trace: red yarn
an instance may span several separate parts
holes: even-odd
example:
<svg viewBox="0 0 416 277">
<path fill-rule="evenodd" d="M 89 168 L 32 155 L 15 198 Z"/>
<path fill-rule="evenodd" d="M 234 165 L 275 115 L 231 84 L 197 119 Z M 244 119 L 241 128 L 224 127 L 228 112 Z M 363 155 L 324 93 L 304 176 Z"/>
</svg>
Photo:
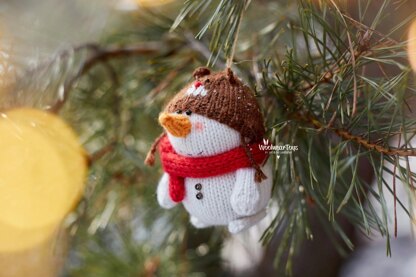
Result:
<svg viewBox="0 0 416 277">
<path fill-rule="evenodd" d="M 202 82 L 198 81 L 197 80 L 194 84 L 195 88 L 198 88 L 203 85 Z"/>
<path fill-rule="evenodd" d="M 176 153 L 170 143 L 166 136 L 161 139 L 159 146 L 159 151 L 163 168 L 165 172 L 169 174 L 169 195 L 174 202 L 181 202 L 185 196 L 184 178 L 188 177 L 193 178 L 205 178 L 229 173 L 241 168 L 253 167 L 243 147 L 238 147 L 231 150 L 214 156 L 193 158 L 182 156 Z M 268 155 L 265 151 L 260 150 L 258 143 L 248 145 L 254 160 L 258 164 L 262 164 L 266 159 Z"/>
</svg>

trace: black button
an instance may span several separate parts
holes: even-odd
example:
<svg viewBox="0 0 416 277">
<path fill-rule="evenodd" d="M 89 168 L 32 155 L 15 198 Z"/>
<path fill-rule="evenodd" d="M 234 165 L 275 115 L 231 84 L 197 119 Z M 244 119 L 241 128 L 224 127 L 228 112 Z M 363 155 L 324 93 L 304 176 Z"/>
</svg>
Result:
<svg viewBox="0 0 416 277">
<path fill-rule="evenodd" d="M 185 114 L 189 116 L 193 113 L 192 112 L 191 110 L 188 110 L 184 113 L 187 113 Z"/>
<path fill-rule="evenodd" d="M 202 189 L 202 184 L 198 183 L 195 185 L 195 189 L 199 191 L 200 190 Z"/>
<path fill-rule="evenodd" d="M 200 200 L 203 198 L 203 194 L 199 192 L 196 196 L 197 199 Z"/>
</svg>

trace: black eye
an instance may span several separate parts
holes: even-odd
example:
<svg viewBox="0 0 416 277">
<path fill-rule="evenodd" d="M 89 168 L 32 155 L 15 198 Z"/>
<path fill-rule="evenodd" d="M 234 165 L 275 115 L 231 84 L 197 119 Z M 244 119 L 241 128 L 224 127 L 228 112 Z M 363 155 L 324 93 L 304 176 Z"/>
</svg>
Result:
<svg viewBox="0 0 416 277">
<path fill-rule="evenodd" d="M 177 110 L 176 113 L 178 114 L 182 114 L 182 110 Z"/>
<path fill-rule="evenodd" d="M 188 110 L 184 113 L 187 113 L 185 114 L 189 116 L 193 113 L 192 112 L 191 110 Z"/>
</svg>

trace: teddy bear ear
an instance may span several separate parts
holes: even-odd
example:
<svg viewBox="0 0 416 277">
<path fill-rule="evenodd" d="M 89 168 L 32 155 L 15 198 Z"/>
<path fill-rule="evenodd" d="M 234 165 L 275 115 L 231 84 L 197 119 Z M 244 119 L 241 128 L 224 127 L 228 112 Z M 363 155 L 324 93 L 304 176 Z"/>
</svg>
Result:
<svg viewBox="0 0 416 277">
<path fill-rule="evenodd" d="M 207 67 L 200 67 L 196 69 L 193 73 L 193 77 L 196 79 L 200 78 L 207 75 L 210 75 L 211 73 L 210 69 L 206 68 Z"/>
</svg>

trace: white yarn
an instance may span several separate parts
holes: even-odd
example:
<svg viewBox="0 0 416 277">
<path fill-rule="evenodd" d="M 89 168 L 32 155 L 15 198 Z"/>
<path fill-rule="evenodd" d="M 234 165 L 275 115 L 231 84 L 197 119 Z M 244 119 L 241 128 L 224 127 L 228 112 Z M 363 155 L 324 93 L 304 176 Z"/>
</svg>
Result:
<svg viewBox="0 0 416 277">
<path fill-rule="evenodd" d="M 168 209 L 173 208 L 176 204 L 170 197 L 168 192 L 169 190 L 169 177 L 167 173 L 164 173 L 162 177 L 159 182 L 157 189 L 157 199 L 160 206 L 166 209 Z"/>
<path fill-rule="evenodd" d="M 205 96 L 207 95 L 207 91 L 203 85 L 201 85 L 198 87 L 194 86 L 196 85 L 194 84 L 190 87 L 189 87 L 186 93 L 188 95 L 192 95 L 196 96 L 198 95 Z"/>
<path fill-rule="evenodd" d="M 197 228 L 201 228 L 218 225 L 227 225 L 230 233 L 237 233 L 257 223 L 266 215 L 265 210 L 271 196 L 272 180 L 272 168 L 270 164 L 266 164 L 262 169 L 268 178 L 259 184 L 254 181 L 255 169 L 251 168 L 243 168 L 227 174 L 206 178 L 185 178 L 185 197 L 182 203 L 191 216 L 191 223 Z M 235 130 L 219 122 L 197 114 L 193 114 L 189 117 L 192 124 L 191 133 L 184 138 L 175 137 L 168 133 L 168 137 L 176 152 L 185 156 L 195 157 L 210 156 L 225 152 L 240 146 L 240 134 Z M 158 186 L 157 193 L 158 203 L 165 208 L 171 208 L 176 204 L 170 199 L 168 189 L 168 175 L 164 174 Z M 199 192 L 203 195 L 202 200 L 195 197 Z M 200 191 L 195 188 L 195 184 L 201 184 Z"/>
<path fill-rule="evenodd" d="M 210 156 L 225 152 L 237 147 L 240 146 L 240 134 L 235 130 L 219 122 L 197 114 L 192 114 L 189 118 L 192 125 L 191 132 L 185 138 L 177 137 L 167 133 L 170 142 L 177 153 L 184 156 L 194 157 L 199 156 L 203 157 L 206 156 Z"/>
</svg>

